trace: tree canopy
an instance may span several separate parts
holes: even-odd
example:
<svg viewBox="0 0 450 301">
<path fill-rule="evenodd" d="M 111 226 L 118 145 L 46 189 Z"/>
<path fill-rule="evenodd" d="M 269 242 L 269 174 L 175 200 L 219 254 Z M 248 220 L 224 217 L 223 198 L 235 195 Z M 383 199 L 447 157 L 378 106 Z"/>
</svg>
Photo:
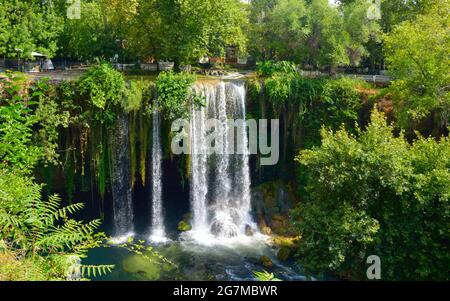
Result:
<svg viewBox="0 0 450 301">
<path fill-rule="evenodd" d="M 418 121 L 429 115 L 429 113 L 435 111 L 440 117 L 438 118 L 439 126 L 444 128 L 448 125 L 450 108 L 450 75 L 448 71 L 450 67 L 450 14 L 450 1 L 444 0 L 429 8 L 425 14 L 420 14 L 412 20 L 408 20 L 394 27 L 393 32 L 384 37 L 386 58 L 390 73 L 396 78 L 390 89 L 393 93 L 399 119 L 404 125 L 411 121 Z"/>
<path fill-rule="evenodd" d="M 261 59 L 285 59 L 315 66 L 357 65 L 363 56 L 368 55 L 364 45 L 372 38 L 376 39 L 379 27 L 377 21 L 367 19 L 367 11 L 370 4 L 366 1 L 355 1 L 337 6 L 330 5 L 327 0 L 314 0 L 310 1 L 298 0 L 278 0 L 274 1 L 253 1 L 250 15 L 254 24 L 251 29 L 252 33 L 251 48 L 253 55 Z"/>
<path fill-rule="evenodd" d="M 439 141 L 432 139 L 419 138 L 412 145 L 401 135 L 397 138 L 393 133 L 393 127 L 388 125 L 383 115 L 375 110 L 371 117 L 371 122 L 365 131 L 359 130 L 358 135 L 353 135 L 344 129 L 334 132 L 323 128 L 321 146 L 301 152 L 297 159 L 299 163 L 307 167 L 307 186 L 308 198 L 296 209 L 296 226 L 302 236 L 298 254 L 306 268 L 318 272 L 332 271 L 341 277 L 349 279 L 364 279 L 366 270 L 365 259 L 368 254 L 376 254 L 382 258 L 383 266 L 383 279 L 411 280 L 426 279 L 449 279 L 444 267 L 449 259 L 446 237 L 448 237 L 450 176 L 449 171 L 450 155 L 449 138 L 443 138 Z"/>
<path fill-rule="evenodd" d="M 57 39 L 63 28 L 63 23 L 62 18 L 55 10 L 51 2 L 47 2 L 31 0 L 0 0 L 0 55 L 13 58 L 18 57 L 32 59 L 31 52 L 39 52 L 52 57 L 58 49 Z"/>
</svg>

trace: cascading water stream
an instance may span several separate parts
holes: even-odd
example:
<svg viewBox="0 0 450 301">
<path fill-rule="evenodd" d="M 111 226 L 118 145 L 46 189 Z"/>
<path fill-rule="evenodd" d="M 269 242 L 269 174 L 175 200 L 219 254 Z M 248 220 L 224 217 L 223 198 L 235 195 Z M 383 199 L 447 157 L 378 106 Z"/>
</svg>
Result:
<svg viewBox="0 0 450 301">
<path fill-rule="evenodd" d="M 199 110 L 192 109 L 191 134 L 191 154 L 192 152 L 191 161 L 191 184 L 190 197 L 192 205 L 193 216 L 192 227 L 198 231 L 204 231 L 207 227 L 207 208 L 206 199 L 208 187 L 207 178 L 207 169 L 206 167 L 207 161 L 205 135 L 206 134 L 205 127 L 205 110 L 203 107 Z"/>
<path fill-rule="evenodd" d="M 243 82 L 230 81 L 226 82 L 222 81 L 217 83 L 209 82 L 198 83 L 195 87 L 196 92 L 202 94 L 206 100 L 206 106 L 199 110 L 194 108 L 191 123 L 191 204 L 193 211 L 193 231 L 195 238 L 200 240 L 206 235 L 221 239 L 244 235 L 246 227 L 255 227 L 250 215 L 250 175 L 248 159 L 249 155 L 245 116 L 245 88 Z M 209 142 L 207 138 L 210 133 L 206 123 L 208 119 L 216 119 L 215 129 L 214 154 L 206 152 Z M 230 119 L 239 124 L 237 133 L 230 135 L 230 131 L 235 131 L 234 127 L 229 126 Z M 237 151 L 237 145 L 241 145 L 242 153 L 230 153 L 231 150 Z M 235 141 L 230 141 L 228 137 L 234 137 Z"/>
<path fill-rule="evenodd" d="M 129 127 L 128 118 L 125 113 L 118 114 L 112 138 L 112 190 L 113 200 L 114 222 L 115 240 L 120 242 L 133 235 L 134 226 L 133 225 L 134 216 L 133 212 L 132 195 L 130 162 L 129 145 L 129 141 L 128 137 L 129 133 Z"/>
<path fill-rule="evenodd" d="M 162 153 L 160 131 L 160 114 L 156 109 L 152 116 L 152 168 L 152 203 L 151 240 L 156 241 L 165 241 L 165 233 L 162 198 Z"/>
</svg>

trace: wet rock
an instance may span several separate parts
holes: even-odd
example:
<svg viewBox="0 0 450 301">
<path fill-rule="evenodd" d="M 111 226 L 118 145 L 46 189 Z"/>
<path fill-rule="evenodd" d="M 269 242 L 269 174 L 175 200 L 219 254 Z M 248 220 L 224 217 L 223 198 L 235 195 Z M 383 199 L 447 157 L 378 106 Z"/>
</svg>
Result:
<svg viewBox="0 0 450 301">
<path fill-rule="evenodd" d="M 260 262 L 264 267 L 269 268 L 273 267 L 273 263 L 271 259 L 267 256 L 263 255 L 260 258 Z"/>
<path fill-rule="evenodd" d="M 268 226 L 267 225 L 264 219 L 260 219 L 259 226 L 261 233 L 267 235 L 271 235 L 272 233 L 272 231 L 270 227 Z"/>
<path fill-rule="evenodd" d="M 246 225 L 245 228 L 245 235 L 249 236 L 253 236 L 254 233 L 253 230 L 250 225 Z"/>
<path fill-rule="evenodd" d="M 290 236 L 295 234 L 289 226 L 289 213 L 298 201 L 295 192 L 295 187 L 290 183 L 285 183 L 281 181 L 265 182 L 252 189 L 252 209 L 256 216 L 257 217 L 259 229 L 267 235 L 277 234 Z M 260 222 L 264 219 L 264 224 Z"/>
<path fill-rule="evenodd" d="M 189 222 L 183 220 L 179 222 L 178 226 L 178 230 L 183 232 L 188 231 L 192 229 L 192 227 Z"/>
<path fill-rule="evenodd" d="M 272 216 L 272 219 L 270 223 L 271 228 L 275 233 L 282 234 L 282 235 L 287 234 L 287 230 L 289 227 L 288 219 L 286 216 L 282 216 L 278 214 L 276 214 Z"/>
<path fill-rule="evenodd" d="M 237 226 L 231 223 L 226 223 L 221 221 L 215 220 L 217 221 L 214 221 L 211 227 L 211 233 L 214 235 L 222 237 L 234 237 L 238 235 L 238 231 Z"/>
<path fill-rule="evenodd" d="M 291 254 L 291 250 L 287 247 L 283 247 L 278 251 L 277 256 L 278 260 L 283 261 L 285 261 L 289 259 Z"/>
</svg>

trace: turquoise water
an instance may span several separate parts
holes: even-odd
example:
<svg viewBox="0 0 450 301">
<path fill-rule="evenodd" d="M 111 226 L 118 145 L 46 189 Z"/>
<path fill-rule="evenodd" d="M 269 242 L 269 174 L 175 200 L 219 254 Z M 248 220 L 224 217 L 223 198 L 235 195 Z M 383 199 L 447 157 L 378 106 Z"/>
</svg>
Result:
<svg viewBox="0 0 450 301">
<path fill-rule="evenodd" d="M 280 263 L 276 258 L 276 251 L 262 238 L 243 239 L 215 242 L 201 243 L 182 236 L 178 240 L 156 245 L 152 245 L 144 242 L 145 248 L 151 247 L 152 251 L 144 251 L 142 256 L 128 250 L 123 246 L 114 246 L 103 248 L 98 248 L 90 251 L 88 258 L 82 262 L 86 264 L 112 264 L 116 265 L 111 273 L 92 279 L 101 281 L 116 280 L 126 281 L 131 280 L 144 281 L 155 280 L 186 280 L 249 281 L 256 280 L 253 275 L 253 271 L 259 271 L 266 270 L 275 274 L 275 276 L 283 280 L 307 280 L 308 278 L 302 275 L 301 270 L 293 261 Z M 272 267 L 263 266 L 260 259 L 262 255 L 268 256 L 274 262 Z M 153 255 L 155 251 L 170 262 L 162 260 Z"/>
</svg>

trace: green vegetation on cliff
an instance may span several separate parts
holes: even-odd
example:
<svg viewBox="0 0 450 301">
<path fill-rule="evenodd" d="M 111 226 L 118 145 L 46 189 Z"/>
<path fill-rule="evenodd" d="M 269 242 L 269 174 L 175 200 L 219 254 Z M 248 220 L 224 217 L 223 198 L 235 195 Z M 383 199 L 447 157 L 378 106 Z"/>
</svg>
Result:
<svg viewBox="0 0 450 301">
<path fill-rule="evenodd" d="M 303 150 L 296 160 L 306 168 L 306 195 L 303 202 L 296 210 L 295 223 L 303 239 L 299 242 L 298 255 L 303 265 L 311 271 L 320 272 L 332 271 L 341 277 L 352 279 L 364 279 L 366 270 L 365 258 L 372 253 L 378 255 L 383 263 L 383 279 L 402 279 L 406 280 L 433 279 L 448 280 L 448 274 L 442 267 L 447 265 L 450 259 L 447 242 L 450 218 L 449 210 L 450 176 L 450 140 L 444 137 L 439 140 L 419 138 L 410 145 L 402 135 L 394 136 L 392 126 L 387 125 L 383 115 L 374 110 L 371 117 L 371 122 L 365 130 L 357 129 L 357 134 L 353 135 L 343 128 L 337 131 L 323 129 L 321 146 L 308 150 Z"/>
</svg>

